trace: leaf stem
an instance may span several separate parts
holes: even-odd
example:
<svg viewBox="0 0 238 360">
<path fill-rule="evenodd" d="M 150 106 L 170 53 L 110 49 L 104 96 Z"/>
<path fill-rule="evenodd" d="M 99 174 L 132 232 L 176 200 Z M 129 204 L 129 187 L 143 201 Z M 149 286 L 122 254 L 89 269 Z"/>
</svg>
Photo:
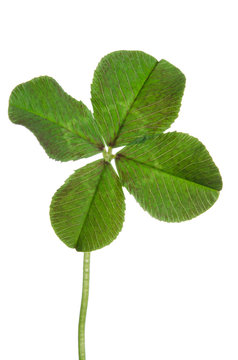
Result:
<svg viewBox="0 0 238 360">
<path fill-rule="evenodd" d="M 84 253 L 83 274 L 83 280 L 82 293 L 81 304 L 79 320 L 78 331 L 78 346 L 79 360 L 85 360 L 85 325 L 87 309 L 88 304 L 89 288 L 90 266 L 90 252 L 86 252 Z"/>
</svg>

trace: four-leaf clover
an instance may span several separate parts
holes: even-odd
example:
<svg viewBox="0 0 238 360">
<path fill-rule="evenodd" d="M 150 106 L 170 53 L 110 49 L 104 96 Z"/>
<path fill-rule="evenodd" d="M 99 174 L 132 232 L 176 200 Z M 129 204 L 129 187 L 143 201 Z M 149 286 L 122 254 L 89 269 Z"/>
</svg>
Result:
<svg viewBox="0 0 238 360">
<path fill-rule="evenodd" d="M 209 153 L 201 142 L 188 134 L 173 132 L 164 133 L 178 116 L 185 84 L 185 77 L 178 69 L 165 60 L 158 61 L 151 56 L 139 51 L 118 51 L 105 56 L 97 66 L 92 84 L 92 103 L 94 111 L 93 115 L 85 105 L 66 94 L 55 80 L 47 76 L 39 77 L 16 87 L 11 94 L 9 106 L 9 116 L 12 122 L 23 125 L 33 132 L 49 156 L 56 160 L 65 161 L 81 159 L 102 152 L 104 158 L 93 162 L 75 171 L 65 182 L 53 197 L 50 208 L 51 223 L 57 235 L 66 245 L 84 253 L 83 289 L 78 333 L 79 359 L 85 360 L 85 323 L 88 299 L 89 283 L 90 252 L 108 245 L 116 238 L 123 225 L 125 208 L 125 200 L 122 185 L 130 192 L 144 209 L 157 219 L 169 222 L 178 222 L 190 219 L 202 213 L 212 206 L 217 199 L 222 186 L 221 176 Z M 112 155 L 112 149 L 124 146 L 117 154 Z M 110 163 L 115 159 L 118 176 Z"/>
</svg>

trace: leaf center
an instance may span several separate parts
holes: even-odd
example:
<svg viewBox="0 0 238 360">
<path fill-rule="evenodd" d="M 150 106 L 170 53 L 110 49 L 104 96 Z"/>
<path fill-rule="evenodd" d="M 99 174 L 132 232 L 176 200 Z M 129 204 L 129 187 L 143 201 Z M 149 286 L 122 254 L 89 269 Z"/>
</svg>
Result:
<svg viewBox="0 0 238 360">
<path fill-rule="evenodd" d="M 103 157 L 106 162 L 111 162 L 111 160 L 115 158 L 115 155 L 112 154 L 112 147 L 108 147 L 108 149 L 104 148 L 103 153 Z"/>
</svg>

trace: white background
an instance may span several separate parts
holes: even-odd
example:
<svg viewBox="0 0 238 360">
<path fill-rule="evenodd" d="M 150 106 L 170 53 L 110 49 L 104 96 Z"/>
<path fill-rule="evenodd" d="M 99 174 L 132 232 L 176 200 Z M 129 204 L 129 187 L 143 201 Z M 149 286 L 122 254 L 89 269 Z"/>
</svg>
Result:
<svg viewBox="0 0 238 360">
<path fill-rule="evenodd" d="M 77 360 L 77 327 L 81 293 L 83 255 L 68 248 L 57 238 L 50 225 L 48 210 L 52 195 L 72 172 L 90 160 L 62 163 L 49 159 L 33 135 L 25 128 L 13 125 L 8 119 L 7 110 L 10 92 L 18 84 L 40 75 L 53 76 L 68 93 L 84 102 L 90 108 L 90 85 L 94 70 L 101 57 L 114 50 L 142 50 L 159 59 L 164 58 L 182 70 L 188 79 L 180 114 L 171 129 L 186 132 L 199 138 L 207 147 L 223 176 L 224 186 L 219 199 L 211 210 L 191 221 L 178 224 L 169 224 L 157 221 L 144 212 L 125 190 L 127 206 L 124 227 L 117 239 L 109 246 L 94 252 L 91 257 L 91 278 L 86 339 L 87 360 L 151 359 L 156 360 L 238 360 L 238 242 L 237 181 L 238 177 L 237 148 L 238 59 L 237 52 L 237 1 L 182 0 L 110 1 L 59 1 L 8 0 L 1 4 L 0 110 L 1 179 L 1 213 L 0 268 L 1 293 L 0 302 L 0 360 Z"/>
</svg>

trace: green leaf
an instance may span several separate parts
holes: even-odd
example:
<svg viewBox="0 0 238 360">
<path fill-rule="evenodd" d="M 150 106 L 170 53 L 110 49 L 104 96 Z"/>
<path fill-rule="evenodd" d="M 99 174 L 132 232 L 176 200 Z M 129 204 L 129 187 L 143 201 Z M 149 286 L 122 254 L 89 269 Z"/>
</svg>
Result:
<svg viewBox="0 0 238 360">
<path fill-rule="evenodd" d="M 222 186 L 222 182 L 220 174 L 210 155 L 202 143 L 193 137 L 183 133 L 173 132 L 159 135 L 146 141 L 126 147 L 117 154 L 116 161 L 117 169 L 123 184 L 131 194 L 133 194 L 140 205 L 154 217 L 161 220 L 169 222 L 178 222 L 190 219 L 202 213 L 212 206 L 217 199 Z"/>
<path fill-rule="evenodd" d="M 64 92 L 63 90 L 55 80 L 46 76 L 42 76 L 17 86 L 13 91 L 10 97 L 9 106 L 9 117 L 11 121 L 17 124 L 23 125 L 33 132 L 49 156 L 54 159 L 62 161 L 75 160 L 93 155 L 101 151 L 104 146 L 100 135 L 91 113 L 83 103 L 76 100 Z"/>
<path fill-rule="evenodd" d="M 64 185 L 53 196 L 50 208 L 50 216 L 52 225 L 59 238 L 68 246 L 74 248 L 78 251 L 89 252 L 103 247 L 109 244 L 116 238 L 122 227 L 124 219 L 125 204 L 123 191 L 118 177 L 112 167 L 111 164 L 102 160 L 98 160 L 85 166 L 77 171 L 67 179 Z"/>
<path fill-rule="evenodd" d="M 99 64 L 95 72 L 91 90 L 95 119 L 100 127 L 102 135 L 109 146 L 116 147 L 129 144 L 131 142 L 145 135 L 155 135 L 160 133 L 169 128 L 178 115 L 184 90 L 185 82 L 185 77 L 178 69 L 168 62 L 164 60 L 158 61 L 151 56 L 139 51 L 116 51 L 104 57 Z"/>
</svg>

